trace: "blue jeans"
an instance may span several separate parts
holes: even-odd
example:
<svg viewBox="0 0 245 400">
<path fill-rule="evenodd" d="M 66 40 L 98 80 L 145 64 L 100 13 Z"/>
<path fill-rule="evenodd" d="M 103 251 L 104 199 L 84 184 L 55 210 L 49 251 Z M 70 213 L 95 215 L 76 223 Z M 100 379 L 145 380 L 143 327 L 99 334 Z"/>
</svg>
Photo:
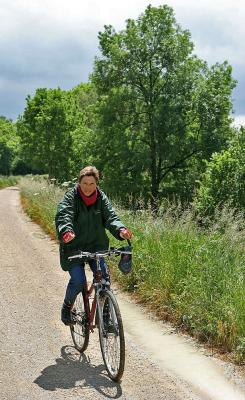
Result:
<svg viewBox="0 0 245 400">
<path fill-rule="evenodd" d="M 84 262 L 83 264 L 79 263 L 81 264 L 74 264 L 74 266 L 69 270 L 70 278 L 66 291 L 64 302 L 68 305 L 73 304 L 75 300 L 77 295 L 82 291 L 84 283 L 85 283 L 86 275 L 85 276 Z M 103 278 L 107 280 L 109 279 L 109 276 L 107 266 L 104 260 L 105 259 L 101 259 L 99 260 Z M 95 275 L 96 267 L 96 260 L 90 260 L 89 265 L 94 275 Z"/>
</svg>

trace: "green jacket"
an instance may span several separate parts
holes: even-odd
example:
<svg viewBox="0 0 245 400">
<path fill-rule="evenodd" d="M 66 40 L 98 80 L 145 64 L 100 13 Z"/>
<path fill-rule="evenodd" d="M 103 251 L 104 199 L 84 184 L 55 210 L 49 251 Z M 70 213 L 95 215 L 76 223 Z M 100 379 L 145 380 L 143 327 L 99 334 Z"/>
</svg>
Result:
<svg viewBox="0 0 245 400">
<path fill-rule="evenodd" d="M 94 252 L 108 249 L 109 241 L 105 229 L 109 230 L 116 239 L 121 240 L 119 233 L 119 229 L 125 227 L 119 219 L 106 195 L 98 188 L 98 196 L 96 202 L 92 205 L 88 207 L 85 205 L 78 191 L 78 185 L 67 191 L 63 199 L 58 206 L 55 220 L 57 235 L 60 242 L 60 263 L 63 270 L 69 270 L 74 263 L 69 261 L 68 257 L 78 250 Z M 75 238 L 70 242 L 66 244 L 62 241 L 63 234 L 69 231 L 73 231 L 75 234 Z"/>
</svg>

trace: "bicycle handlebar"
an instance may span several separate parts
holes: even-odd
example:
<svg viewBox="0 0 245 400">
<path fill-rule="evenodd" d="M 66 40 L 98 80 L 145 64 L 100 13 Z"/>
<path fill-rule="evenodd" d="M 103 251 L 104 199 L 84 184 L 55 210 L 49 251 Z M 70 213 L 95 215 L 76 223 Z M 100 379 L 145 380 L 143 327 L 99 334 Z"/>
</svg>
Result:
<svg viewBox="0 0 245 400">
<path fill-rule="evenodd" d="M 90 253 L 92 252 L 81 251 L 79 250 L 76 255 L 74 255 L 67 258 L 70 260 L 76 258 L 81 258 L 98 259 L 102 257 L 109 257 L 115 254 L 115 255 L 128 254 L 132 254 L 132 251 L 124 250 L 124 247 L 120 248 L 116 248 L 112 247 L 110 249 L 102 251 L 96 252 Z"/>
</svg>

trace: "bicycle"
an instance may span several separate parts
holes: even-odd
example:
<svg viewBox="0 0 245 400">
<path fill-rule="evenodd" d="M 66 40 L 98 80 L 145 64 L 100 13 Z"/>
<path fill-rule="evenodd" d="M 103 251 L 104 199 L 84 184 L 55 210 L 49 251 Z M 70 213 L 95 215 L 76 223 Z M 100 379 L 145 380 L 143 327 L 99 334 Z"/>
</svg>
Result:
<svg viewBox="0 0 245 400">
<path fill-rule="evenodd" d="M 115 295 L 110 287 L 110 283 L 103 278 L 100 263 L 100 258 L 108 257 L 115 255 L 132 254 L 132 252 L 127 250 L 128 248 L 123 247 L 121 248 L 110 248 L 109 250 L 93 253 L 80 251 L 75 255 L 69 257 L 70 260 L 77 258 L 83 259 L 85 263 L 90 259 L 96 259 L 96 269 L 93 280 L 89 288 L 88 286 L 87 277 L 82 290 L 78 295 L 71 309 L 71 313 L 74 324 L 70 325 L 71 334 L 74 345 L 77 350 L 82 353 L 88 348 L 90 332 L 94 332 L 95 327 L 99 329 L 99 334 L 100 346 L 104 363 L 109 376 L 112 380 L 118 382 L 122 377 L 124 371 L 125 361 L 125 342 L 123 324 L 119 307 Z"/>
</svg>

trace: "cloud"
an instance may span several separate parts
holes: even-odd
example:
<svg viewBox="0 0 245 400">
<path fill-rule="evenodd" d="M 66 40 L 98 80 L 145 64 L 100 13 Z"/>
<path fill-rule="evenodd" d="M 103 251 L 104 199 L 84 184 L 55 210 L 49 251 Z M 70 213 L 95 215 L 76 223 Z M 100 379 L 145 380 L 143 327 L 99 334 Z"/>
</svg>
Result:
<svg viewBox="0 0 245 400">
<path fill-rule="evenodd" d="M 33 94 L 37 87 L 60 87 L 64 89 L 68 89 L 82 82 L 87 81 L 89 73 L 92 72 L 94 56 L 98 53 L 98 31 L 103 29 L 104 24 L 111 24 L 118 30 L 124 29 L 126 18 L 137 18 L 145 9 L 150 1 L 140 0 L 126 0 L 119 2 L 112 0 L 10 0 L 0 0 L 0 114 L 14 118 L 23 111 L 27 94 Z M 245 48 L 244 44 L 245 26 L 243 19 L 245 8 L 242 1 L 212 0 L 165 0 L 167 4 L 174 8 L 177 21 L 185 29 L 189 29 L 194 42 L 197 55 L 210 63 L 221 62 L 227 59 L 233 66 L 235 76 L 238 80 L 238 88 L 234 91 L 235 101 L 235 110 L 240 114 L 245 114 L 245 100 L 243 94 L 245 86 Z M 163 4 L 161 0 L 151 1 L 152 6 L 158 6 Z"/>
<path fill-rule="evenodd" d="M 236 127 L 241 128 L 239 127 L 244 126 L 245 128 L 245 115 L 237 115 L 234 120 L 233 126 L 234 125 Z"/>
<path fill-rule="evenodd" d="M 0 16 L 1 23 L 0 28 L 0 114 L 14 119 L 23 112 L 27 95 L 33 94 L 38 87 L 60 87 L 64 89 L 70 89 L 79 83 L 88 79 L 88 75 L 91 71 L 94 57 L 98 46 L 97 32 L 92 25 L 84 22 L 79 24 L 74 12 L 69 16 L 68 4 L 59 12 L 58 2 L 53 2 L 49 8 L 47 2 L 34 2 L 22 1 L 5 2 L 1 1 Z"/>
<path fill-rule="evenodd" d="M 192 34 L 196 47 L 198 53 L 201 57 L 210 62 L 221 62 L 224 60 L 228 60 L 231 64 L 239 66 L 245 66 L 245 47 L 242 39 L 245 35 L 245 26 L 242 20 L 242 16 L 233 15 L 227 12 L 229 10 L 218 15 L 214 14 L 210 14 L 210 11 L 206 10 L 202 12 L 198 10 L 192 12 L 192 18 L 189 23 L 189 28 Z M 243 8 L 245 13 L 245 5 Z"/>
</svg>

